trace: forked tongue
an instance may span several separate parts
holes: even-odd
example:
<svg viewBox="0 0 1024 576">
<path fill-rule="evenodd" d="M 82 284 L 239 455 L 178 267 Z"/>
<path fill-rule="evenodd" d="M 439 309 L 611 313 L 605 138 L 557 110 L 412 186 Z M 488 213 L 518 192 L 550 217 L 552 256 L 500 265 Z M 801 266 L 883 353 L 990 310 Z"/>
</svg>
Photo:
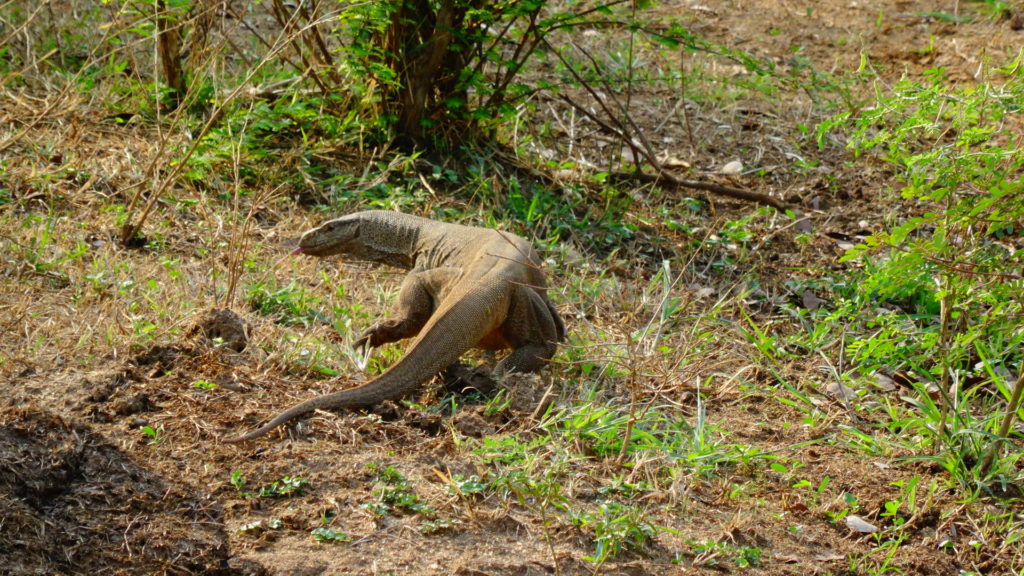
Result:
<svg viewBox="0 0 1024 576">
<path fill-rule="evenodd" d="M 271 270 L 275 269 L 283 263 L 287 259 L 290 257 L 303 252 L 303 247 L 299 246 L 286 254 L 276 261 L 270 269 Z"/>
</svg>

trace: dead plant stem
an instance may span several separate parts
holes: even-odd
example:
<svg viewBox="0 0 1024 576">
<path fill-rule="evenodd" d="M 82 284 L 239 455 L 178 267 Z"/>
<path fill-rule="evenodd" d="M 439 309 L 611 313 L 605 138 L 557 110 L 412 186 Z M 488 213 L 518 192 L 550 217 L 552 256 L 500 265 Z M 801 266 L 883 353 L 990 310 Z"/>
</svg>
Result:
<svg viewBox="0 0 1024 576">
<path fill-rule="evenodd" d="M 0 153 L 4 152 L 37 126 L 41 122 L 45 119 L 50 118 L 53 111 L 65 98 L 82 75 L 90 68 L 84 65 L 69 79 L 65 82 L 64 86 L 55 97 L 50 98 L 45 108 L 24 125 L 21 130 L 0 143 Z M 45 0 L 21 26 L 0 42 L 0 47 L 4 46 L 17 34 L 26 27 L 50 0 Z M 104 45 L 110 34 L 109 29 L 103 31 L 101 39 L 91 50 L 88 56 L 88 60 L 92 60 L 99 51 L 99 47 Z M 52 51 L 46 55 L 47 59 L 53 52 Z"/>
<path fill-rule="evenodd" d="M 36 18 L 43 9 L 49 6 L 51 0 L 44 0 L 26 19 L 22 24 L 13 30 L 2 40 L 0 40 L 0 47 L 6 47 L 10 41 L 28 27 L 31 22 Z"/>
<path fill-rule="evenodd" d="M 224 99 L 213 112 L 198 134 L 193 138 L 191 144 L 185 153 L 172 167 L 168 175 L 162 179 L 145 206 L 142 212 L 134 223 L 130 221 L 122 227 L 121 238 L 122 244 L 128 244 L 139 232 L 161 196 L 183 171 L 205 137 L 218 121 L 223 112 L 238 96 L 244 87 L 248 86 L 253 77 L 280 51 L 289 43 L 294 35 L 302 33 L 305 28 L 316 23 L 310 23 L 287 36 L 282 36 L 272 49 L 263 58 L 230 93 Z M 129 206 L 134 205 L 134 201 L 141 193 L 141 188 L 132 200 Z"/>
<path fill-rule="evenodd" d="M 689 144 L 692 149 L 695 145 L 692 128 L 686 106 L 687 83 L 686 68 L 686 57 L 687 53 L 685 47 L 680 47 L 680 101 L 682 112 L 683 123 L 685 127 Z"/>
</svg>

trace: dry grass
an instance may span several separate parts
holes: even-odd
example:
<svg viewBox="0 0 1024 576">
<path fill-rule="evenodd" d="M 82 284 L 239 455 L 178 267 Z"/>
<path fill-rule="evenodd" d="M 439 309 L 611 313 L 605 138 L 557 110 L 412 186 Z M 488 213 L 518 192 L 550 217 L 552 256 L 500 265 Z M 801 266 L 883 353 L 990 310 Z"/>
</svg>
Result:
<svg viewBox="0 0 1024 576">
<path fill-rule="evenodd" d="M 283 137 L 270 165 L 237 145 L 205 180 L 175 176 L 174 167 L 207 123 L 155 114 L 114 122 L 114 113 L 135 110 L 144 95 L 122 89 L 131 82 L 98 82 L 93 90 L 53 73 L 37 45 L 47 30 L 66 25 L 45 1 L 32 23 L 9 40 L 28 58 L 0 82 L 0 377 L 6 398 L 0 410 L 0 449 L 12 464 L 0 465 L 0 549 L 14 551 L 10 572 L 279 573 L 625 574 L 750 572 L 760 574 L 869 574 L 890 567 L 905 574 L 1006 573 L 1021 569 L 1019 501 L 961 498 L 938 467 L 893 460 L 914 453 L 856 417 L 871 414 L 857 398 L 857 415 L 826 391 L 843 356 L 841 338 L 828 339 L 816 350 L 796 349 L 804 327 L 787 311 L 801 308 L 802 281 L 839 277 L 841 248 L 826 234 L 881 226 L 880 190 L 893 183 L 879 167 L 854 163 L 835 147 L 820 152 L 799 128 L 824 114 L 805 93 L 762 96 L 713 79 L 739 74 L 711 55 L 690 55 L 684 64 L 709 79 L 682 98 L 665 88 L 637 88 L 635 120 L 662 149 L 707 176 L 735 158 L 764 172 L 734 181 L 804 205 L 815 217 L 815 234 L 806 235 L 784 216 L 738 203 L 696 204 L 679 190 L 623 189 L 630 209 L 617 216 L 632 232 L 600 241 L 607 229 L 580 227 L 546 251 L 555 299 L 573 334 L 541 381 L 509 382 L 514 408 L 495 411 L 490 399 L 454 398 L 429 385 L 408 407 L 389 404 L 369 413 L 319 414 L 247 447 L 221 445 L 217 438 L 252 425 L 291 403 L 365 379 L 344 342 L 387 310 L 400 275 L 304 258 L 286 258 L 290 241 L 324 215 L 307 201 L 328 195 L 310 175 L 309 159 L 348 159 L 338 170 L 363 176 L 365 151 L 333 142 L 318 147 Z M 540 154 L 599 168 L 619 142 L 552 101 L 524 119 Z M 744 16 L 756 8 L 792 39 L 799 33 L 791 7 L 749 2 L 715 9 L 715 14 L 673 5 L 695 30 L 729 45 L 744 37 L 781 61 L 787 49 Z M 601 563 L 584 560 L 594 554 L 602 503 L 619 502 L 658 530 L 645 545 Z M 420 213 L 481 214 L 509 199 L 509 188 L 477 186 L 454 194 L 435 189 L 392 201 Z M 236 310 L 249 325 L 250 344 L 240 353 L 208 346 L 191 329 L 208 309 L 222 307 Z M 433 512 L 376 515 L 367 509 L 389 485 L 367 465 L 395 467 Z M 879 537 L 852 533 L 841 518 L 852 511 L 881 525 L 885 506 L 918 481 L 920 506 L 903 532 L 890 525 Z M 268 49 L 238 48 L 241 28 L 218 30 L 209 61 L 215 83 L 236 77 L 214 64 L 222 53 L 259 63 Z M 854 12 L 891 15 L 896 32 L 887 49 L 895 59 L 914 32 L 905 8 L 879 1 Z M 305 495 L 289 498 L 243 497 L 287 475 L 309 481 Z M 144 247 L 123 248 L 120 232 L 152 200 Z M 137 76 L 155 68 L 146 42 L 129 41 L 121 48 Z M 597 202 L 592 190 L 576 187 L 580 174 L 565 174 L 562 202 Z M 308 533 L 326 523 L 352 537 L 347 544 L 319 544 Z M 261 290 L 299 309 L 261 313 L 250 295 Z M 533 419 L 531 403 L 551 383 L 558 399 L 548 416 Z M 827 41 L 807 47 L 815 59 L 835 51 L 836 27 L 824 28 Z M 65 559 L 39 543 L 54 530 L 66 532 Z M 957 33 L 972 47 L 991 34 L 990 22 Z M 97 36 L 129 38 L 125 29 L 83 32 L 81 46 L 98 46 Z M 876 453 L 853 444 L 848 429 L 864 430 L 880 447 Z M 274 24 L 257 10 L 245 22 L 274 39 Z M 675 58 L 642 46 L 638 55 L 669 70 Z M 459 494 L 459 481 L 476 476 L 489 485 L 484 492 Z M 822 2 L 814 18 L 830 19 L 848 3 Z M 370 373 L 401 354 L 401 346 L 380 351 Z M 869 392 L 863 402 L 899 403 L 898 393 Z M 597 52 L 603 36 L 585 35 L 579 46 Z M 273 520 L 281 528 L 238 532 L 240 527 Z M 86 54 L 62 50 L 100 64 L 106 47 Z M 661 436 L 650 446 L 630 430 Z M 615 420 L 602 437 L 601 410 Z M 243 488 L 230 483 L 236 470 L 248 480 Z M 866 25 L 861 33 L 877 42 L 880 33 Z M 391 180 L 409 187 L 401 166 Z M 500 224 L 530 234 L 522 221 Z M 934 59 L 955 58 L 941 44 Z"/>
</svg>

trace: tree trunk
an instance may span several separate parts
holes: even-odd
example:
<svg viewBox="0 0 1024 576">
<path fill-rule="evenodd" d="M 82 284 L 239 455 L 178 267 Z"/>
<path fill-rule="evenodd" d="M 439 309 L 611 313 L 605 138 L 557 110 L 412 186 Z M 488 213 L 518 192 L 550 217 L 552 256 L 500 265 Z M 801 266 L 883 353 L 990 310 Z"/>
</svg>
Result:
<svg viewBox="0 0 1024 576">
<path fill-rule="evenodd" d="M 181 62 L 181 42 L 180 27 L 181 23 L 178 18 L 168 12 L 165 0 L 156 0 L 157 46 L 163 80 L 170 89 L 172 97 L 176 105 L 182 101 L 186 93 L 186 88 L 183 70 Z"/>
<path fill-rule="evenodd" d="M 401 84 L 396 95 L 396 142 L 402 148 L 413 148 L 428 145 L 424 123 L 430 114 L 436 113 L 449 97 L 454 95 L 447 92 L 455 87 L 452 78 L 458 78 L 465 58 L 461 53 L 453 53 L 452 48 L 455 29 L 462 29 L 465 8 L 457 6 L 455 0 L 441 0 L 435 14 L 427 1 L 409 0 L 392 18 L 390 36 L 393 40 L 394 53 L 397 57 L 393 64 Z"/>
</svg>

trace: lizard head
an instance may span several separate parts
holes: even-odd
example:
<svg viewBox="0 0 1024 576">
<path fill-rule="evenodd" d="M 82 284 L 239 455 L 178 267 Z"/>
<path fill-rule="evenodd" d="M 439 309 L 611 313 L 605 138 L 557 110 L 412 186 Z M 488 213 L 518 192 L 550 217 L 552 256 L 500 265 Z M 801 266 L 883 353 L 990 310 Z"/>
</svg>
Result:
<svg viewBox="0 0 1024 576">
<path fill-rule="evenodd" d="M 299 247 L 294 250 L 293 254 L 303 253 L 319 257 L 343 253 L 358 254 L 363 244 L 360 240 L 360 219 L 352 216 L 344 216 L 326 222 L 304 233 L 299 241 Z"/>
<path fill-rule="evenodd" d="M 307 254 L 319 257 L 341 255 L 358 260 L 379 262 L 407 269 L 414 265 L 414 245 L 420 227 L 418 219 L 406 223 L 399 212 L 366 211 L 347 215 L 327 221 L 303 234 L 293 254 Z"/>
</svg>

